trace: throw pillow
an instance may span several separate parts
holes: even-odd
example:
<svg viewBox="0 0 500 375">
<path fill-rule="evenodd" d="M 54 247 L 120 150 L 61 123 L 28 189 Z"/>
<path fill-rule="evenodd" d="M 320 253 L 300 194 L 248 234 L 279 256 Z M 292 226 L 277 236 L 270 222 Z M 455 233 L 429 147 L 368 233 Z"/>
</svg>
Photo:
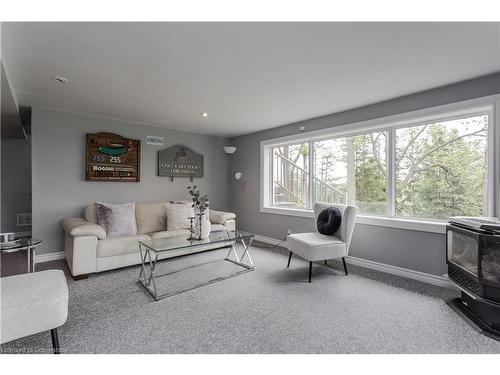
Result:
<svg viewBox="0 0 500 375">
<path fill-rule="evenodd" d="M 160 232 L 166 230 L 166 223 L 167 219 L 166 206 L 167 204 L 164 202 L 154 202 L 152 203 L 136 203 L 136 212 L 137 232 L 141 234 L 148 233 Z"/>
<path fill-rule="evenodd" d="M 194 208 L 192 207 L 192 203 L 184 202 L 174 202 L 172 201 L 166 205 L 167 219 L 167 230 L 188 229 L 190 228 L 190 221 L 188 218 L 194 216 Z"/>
<path fill-rule="evenodd" d="M 332 235 L 336 233 L 339 228 L 341 224 L 341 214 L 339 209 L 335 207 L 329 207 L 320 212 L 317 218 L 317 229 L 320 234 L 328 235 Z"/>
<path fill-rule="evenodd" d="M 135 212 L 135 203 L 112 204 L 108 203 L 96 203 L 98 223 L 105 229 L 108 236 L 135 235 L 137 234 L 137 230 Z"/>
</svg>

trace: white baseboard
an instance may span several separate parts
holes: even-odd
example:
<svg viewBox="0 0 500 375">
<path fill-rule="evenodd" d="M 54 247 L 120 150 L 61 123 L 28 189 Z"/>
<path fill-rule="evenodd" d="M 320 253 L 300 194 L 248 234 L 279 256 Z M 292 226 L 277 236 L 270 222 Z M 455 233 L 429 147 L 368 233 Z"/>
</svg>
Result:
<svg viewBox="0 0 500 375">
<path fill-rule="evenodd" d="M 65 257 L 65 252 L 63 251 L 59 251 L 61 252 L 57 252 L 42 254 L 36 254 L 35 259 L 35 264 L 51 261 L 55 260 L 64 259 Z"/>
<path fill-rule="evenodd" d="M 420 281 L 442 287 L 454 288 L 453 284 L 447 280 L 444 276 L 439 276 L 409 269 L 381 263 L 356 257 L 346 256 L 347 263 L 354 265 L 379 271 L 403 277 Z"/>
<path fill-rule="evenodd" d="M 424 282 L 442 287 L 454 288 L 453 284 L 447 280 L 444 276 L 439 276 L 422 272 L 377 262 L 365 259 L 350 256 L 346 256 L 347 263 L 357 266 L 375 270 L 386 273 Z M 280 240 L 259 235 L 255 235 L 254 239 L 258 241 L 274 245 L 278 244 Z M 280 245 L 285 248 L 287 247 L 286 240 Z"/>
<path fill-rule="evenodd" d="M 287 248 L 287 244 L 286 240 L 284 241 L 279 240 L 272 238 L 259 235 L 256 234 L 254 237 L 254 240 L 262 242 L 273 245 L 277 245 L 281 242 L 280 246 L 286 248 Z"/>
</svg>

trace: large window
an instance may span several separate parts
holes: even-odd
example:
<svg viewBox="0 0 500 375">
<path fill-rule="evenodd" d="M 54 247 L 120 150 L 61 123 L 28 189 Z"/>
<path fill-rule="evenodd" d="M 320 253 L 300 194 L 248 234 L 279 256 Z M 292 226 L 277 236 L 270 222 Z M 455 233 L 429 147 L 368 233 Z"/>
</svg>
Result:
<svg viewBox="0 0 500 375">
<path fill-rule="evenodd" d="M 404 217 L 412 217 L 446 219 L 451 216 L 467 215 L 478 216 L 487 215 L 487 145 L 488 115 L 483 115 L 398 129 L 396 129 L 396 215 Z"/>
<path fill-rule="evenodd" d="M 352 133 L 356 130 L 344 128 L 336 134 L 333 128 L 330 136 L 324 132 L 310 136 L 295 137 L 293 142 L 267 142 L 263 148 L 263 208 L 272 208 L 302 212 L 311 210 L 315 202 L 326 202 L 356 205 L 362 215 L 421 220 L 442 221 L 451 216 L 464 215 L 484 216 L 493 214 L 487 202 L 492 182 L 487 176 L 492 157 L 489 153 L 489 135 L 493 112 L 483 106 L 458 115 L 453 114 L 430 117 L 423 121 L 406 121 L 402 124 L 381 123 L 367 127 L 366 131 Z"/>
<path fill-rule="evenodd" d="M 322 140 L 313 142 L 314 158 L 313 199 L 318 202 L 345 203 L 356 205 L 361 213 L 380 214 L 385 214 L 387 210 L 387 179 L 386 156 L 386 132 L 377 132 L 362 135 Z"/>
</svg>

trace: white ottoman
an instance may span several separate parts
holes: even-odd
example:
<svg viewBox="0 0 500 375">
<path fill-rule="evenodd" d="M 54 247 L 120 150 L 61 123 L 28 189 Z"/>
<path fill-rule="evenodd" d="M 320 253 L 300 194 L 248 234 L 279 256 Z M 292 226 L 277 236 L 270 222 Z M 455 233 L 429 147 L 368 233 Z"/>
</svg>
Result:
<svg viewBox="0 0 500 375">
<path fill-rule="evenodd" d="M 48 270 L 39 272 L 9 276 L 0 279 L 1 293 L 1 318 L 0 343 L 5 343 L 19 338 L 46 331 L 51 330 L 52 342 L 54 353 L 59 353 L 59 346 L 57 328 L 66 322 L 68 311 L 68 289 L 64 273 L 60 270 Z"/>
</svg>

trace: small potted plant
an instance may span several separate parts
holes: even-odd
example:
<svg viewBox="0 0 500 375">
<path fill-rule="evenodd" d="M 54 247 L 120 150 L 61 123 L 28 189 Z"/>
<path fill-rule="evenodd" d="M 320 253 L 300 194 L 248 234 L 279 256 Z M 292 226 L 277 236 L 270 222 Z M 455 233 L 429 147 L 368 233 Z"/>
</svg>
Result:
<svg viewBox="0 0 500 375">
<path fill-rule="evenodd" d="M 200 191 L 196 185 L 192 186 L 188 186 L 187 189 L 192 199 L 192 207 L 194 208 L 197 219 L 195 225 L 195 229 L 198 241 L 209 237 L 211 226 L 208 214 L 209 200 L 207 193 L 202 195 Z"/>
</svg>

